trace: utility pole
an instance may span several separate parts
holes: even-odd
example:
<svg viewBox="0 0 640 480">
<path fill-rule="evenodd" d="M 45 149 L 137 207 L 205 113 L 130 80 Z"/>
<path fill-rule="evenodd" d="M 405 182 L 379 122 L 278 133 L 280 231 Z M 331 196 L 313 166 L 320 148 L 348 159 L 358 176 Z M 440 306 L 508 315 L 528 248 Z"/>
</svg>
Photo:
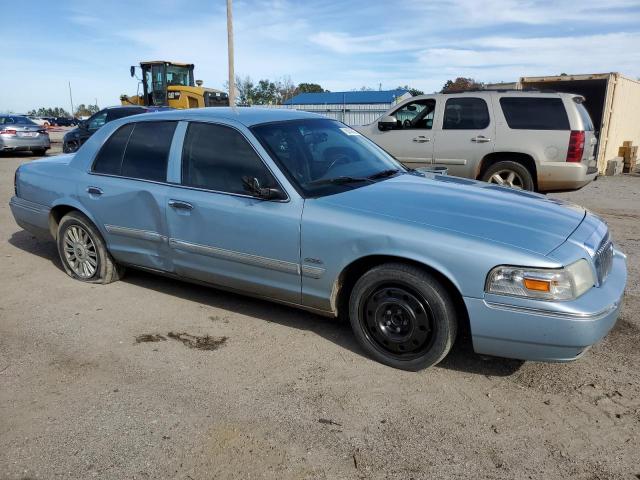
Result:
<svg viewBox="0 0 640 480">
<path fill-rule="evenodd" d="M 68 82 L 70 99 L 71 109 L 71 116 L 73 117 L 75 116 L 74 112 L 74 108 L 72 96 L 71 86 L 70 81 Z"/>
<path fill-rule="evenodd" d="M 229 105 L 233 107 L 236 103 L 235 86 L 234 61 L 233 29 L 232 10 L 232 0 L 227 0 L 227 21 L 228 43 L 228 73 L 229 95 Z"/>
</svg>

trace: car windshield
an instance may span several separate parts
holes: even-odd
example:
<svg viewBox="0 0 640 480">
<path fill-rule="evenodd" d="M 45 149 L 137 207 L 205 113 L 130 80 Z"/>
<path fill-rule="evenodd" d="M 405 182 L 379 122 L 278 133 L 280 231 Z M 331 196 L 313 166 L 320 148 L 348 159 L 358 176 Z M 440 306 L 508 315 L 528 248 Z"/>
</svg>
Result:
<svg viewBox="0 0 640 480">
<path fill-rule="evenodd" d="M 329 119 L 306 119 L 291 121 L 277 122 L 253 126 L 252 131 L 261 143 L 283 170 L 286 175 L 305 196 L 314 197 L 327 195 L 377 182 L 406 170 L 400 163 L 375 144 L 351 128 L 337 121 Z"/>
<path fill-rule="evenodd" d="M 6 117 L 0 117 L 0 124 L 7 124 L 28 125 L 38 125 L 30 119 L 26 117 L 20 116 L 8 116 Z"/>
</svg>

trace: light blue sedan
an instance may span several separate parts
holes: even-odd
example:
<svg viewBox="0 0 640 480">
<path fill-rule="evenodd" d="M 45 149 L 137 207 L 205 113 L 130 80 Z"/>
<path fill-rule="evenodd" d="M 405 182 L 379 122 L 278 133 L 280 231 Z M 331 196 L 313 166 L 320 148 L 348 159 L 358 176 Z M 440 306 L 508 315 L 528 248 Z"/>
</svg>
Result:
<svg viewBox="0 0 640 480">
<path fill-rule="evenodd" d="M 408 170 L 369 140 L 340 122 L 298 111 L 245 108 L 213 108 L 140 115 L 112 122 L 93 135 L 77 153 L 31 162 L 16 170 L 16 192 L 9 205 L 18 224 L 26 230 L 55 238 L 66 273 L 83 282 L 108 283 L 120 278 L 126 265 L 300 307 L 323 315 L 347 317 L 362 348 L 374 359 L 399 369 L 416 370 L 434 365 L 446 356 L 461 328 L 469 328 L 477 353 L 529 360 L 566 361 L 574 359 L 607 334 L 618 317 L 627 274 L 625 256 L 614 247 L 606 225 L 592 213 L 534 194 L 469 180 Z"/>
</svg>

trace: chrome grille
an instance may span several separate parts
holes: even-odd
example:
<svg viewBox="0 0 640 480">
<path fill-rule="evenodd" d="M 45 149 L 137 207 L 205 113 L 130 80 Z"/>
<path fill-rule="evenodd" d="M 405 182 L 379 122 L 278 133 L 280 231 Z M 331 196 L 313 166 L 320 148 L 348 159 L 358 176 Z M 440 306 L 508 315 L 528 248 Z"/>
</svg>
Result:
<svg viewBox="0 0 640 480">
<path fill-rule="evenodd" d="M 613 261 L 613 244 L 608 233 L 602 240 L 594 256 L 594 261 L 598 278 L 598 284 L 603 284 L 611 270 Z"/>
</svg>

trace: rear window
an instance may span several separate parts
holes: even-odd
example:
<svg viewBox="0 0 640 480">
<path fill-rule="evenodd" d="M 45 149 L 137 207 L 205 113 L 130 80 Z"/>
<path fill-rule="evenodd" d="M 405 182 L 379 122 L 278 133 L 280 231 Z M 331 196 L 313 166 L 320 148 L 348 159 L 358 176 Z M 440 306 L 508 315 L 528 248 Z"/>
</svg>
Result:
<svg viewBox="0 0 640 480">
<path fill-rule="evenodd" d="M 593 131 L 594 127 L 592 121 L 588 112 L 584 105 L 581 103 L 576 102 L 576 107 L 581 118 L 583 125 L 583 129 L 586 131 Z"/>
<path fill-rule="evenodd" d="M 143 122 L 137 123 L 127 145 L 123 159 L 121 176 L 158 181 L 166 181 L 167 164 L 173 135 L 177 122 L 173 121 L 160 121 L 158 122 Z"/>
<path fill-rule="evenodd" d="M 117 130 L 106 142 L 99 152 L 93 166 L 93 172 L 114 175 L 119 175 L 121 170 L 122 160 L 127 142 L 135 124 L 127 124 Z"/>
<path fill-rule="evenodd" d="M 509 128 L 514 129 L 543 130 L 570 130 L 569 120 L 562 100 L 558 98 L 522 97 L 501 97 L 500 104 Z"/>
<path fill-rule="evenodd" d="M 0 124 L 8 124 L 29 125 L 38 125 L 30 119 L 26 117 L 16 116 L 12 116 L 10 117 L 0 117 Z"/>
<path fill-rule="evenodd" d="M 118 129 L 107 141 L 100 151 L 94 163 L 93 172 L 107 174 L 154 181 L 165 181 L 170 147 L 177 122 L 171 121 L 160 121 L 158 122 L 144 122 L 127 124 Z"/>
</svg>

